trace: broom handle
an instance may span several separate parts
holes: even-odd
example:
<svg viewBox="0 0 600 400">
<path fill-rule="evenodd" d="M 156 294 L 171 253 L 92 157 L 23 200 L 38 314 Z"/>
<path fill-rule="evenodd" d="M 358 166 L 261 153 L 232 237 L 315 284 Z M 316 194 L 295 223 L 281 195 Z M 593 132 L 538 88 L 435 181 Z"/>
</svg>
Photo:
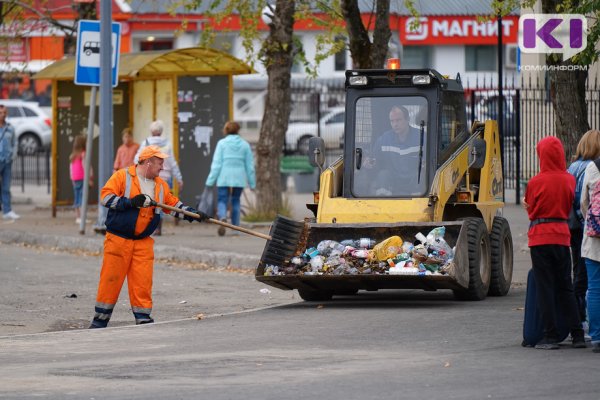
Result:
<svg viewBox="0 0 600 400">
<path fill-rule="evenodd" d="M 209 218 L 206 221 L 248 234 L 264 239 L 268 240 L 272 240 L 271 236 L 258 232 L 245 228 L 227 223 L 217 219 Z M 199 219 L 201 217 L 198 214 L 164 204 L 157 202 L 152 201 L 151 205 L 160 207 L 167 210 L 178 212 L 182 213 L 193 218 Z"/>
</svg>

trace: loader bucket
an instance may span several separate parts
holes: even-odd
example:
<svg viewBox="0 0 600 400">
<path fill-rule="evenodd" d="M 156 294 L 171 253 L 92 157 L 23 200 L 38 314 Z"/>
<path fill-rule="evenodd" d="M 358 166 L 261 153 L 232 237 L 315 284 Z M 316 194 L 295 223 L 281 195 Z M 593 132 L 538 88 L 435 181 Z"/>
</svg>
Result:
<svg viewBox="0 0 600 400">
<path fill-rule="evenodd" d="M 416 289 L 433 290 L 442 289 L 465 290 L 469 287 L 469 263 L 468 240 L 464 221 L 444 222 L 344 224 L 323 224 L 311 223 L 307 224 L 307 232 L 305 240 L 305 245 L 301 244 L 295 254 L 301 254 L 306 248 L 315 247 L 323 240 L 334 240 L 339 242 L 346 239 L 370 238 L 380 242 L 391 236 L 399 236 L 405 241 L 415 242 L 415 234 L 420 232 L 425 235 L 435 227 L 445 226 L 444 240 L 454 249 L 454 257 L 443 275 L 398 275 L 376 274 L 336 275 L 325 274 L 319 275 L 289 274 L 285 275 L 265 275 L 265 270 L 268 266 L 263 255 L 256 270 L 256 279 L 266 284 L 286 290 L 296 289 L 312 291 L 340 291 L 391 289 Z M 286 260 L 285 264 L 278 266 L 280 270 L 284 269 L 290 260 Z"/>
</svg>

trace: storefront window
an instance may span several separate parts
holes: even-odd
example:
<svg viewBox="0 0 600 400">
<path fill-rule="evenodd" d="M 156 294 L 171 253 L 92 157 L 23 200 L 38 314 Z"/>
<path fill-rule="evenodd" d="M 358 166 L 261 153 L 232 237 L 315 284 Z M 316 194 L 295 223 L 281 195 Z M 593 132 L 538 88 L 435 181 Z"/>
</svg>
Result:
<svg viewBox="0 0 600 400">
<path fill-rule="evenodd" d="M 497 51 L 496 46 L 471 46 L 467 45 L 465 48 L 465 67 L 466 71 L 497 71 Z"/>
<path fill-rule="evenodd" d="M 401 67 L 408 69 L 416 69 L 431 68 L 431 48 L 427 46 L 405 46 L 403 49 L 403 56 L 401 62 Z"/>
</svg>

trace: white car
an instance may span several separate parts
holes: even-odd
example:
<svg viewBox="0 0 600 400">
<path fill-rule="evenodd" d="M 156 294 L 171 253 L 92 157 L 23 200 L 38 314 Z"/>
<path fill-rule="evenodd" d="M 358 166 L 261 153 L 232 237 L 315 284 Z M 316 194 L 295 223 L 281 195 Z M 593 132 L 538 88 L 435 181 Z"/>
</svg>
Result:
<svg viewBox="0 0 600 400">
<path fill-rule="evenodd" d="M 52 134 L 51 121 L 47 114 L 40 108 L 37 102 L 29 102 L 21 100 L 10 100 L 0 99 L 0 104 L 4 105 L 7 109 L 7 121 L 14 126 L 21 154 L 34 154 L 41 150 L 50 146 Z"/>
<path fill-rule="evenodd" d="M 342 147 L 343 143 L 345 112 L 344 107 L 336 107 L 327 111 L 320 121 L 320 135 L 324 140 L 326 148 L 333 148 L 337 149 Z M 285 138 L 286 150 L 303 154 L 307 154 L 308 150 L 308 142 L 310 138 L 318 135 L 318 127 L 316 122 L 296 122 L 289 123 Z"/>
</svg>

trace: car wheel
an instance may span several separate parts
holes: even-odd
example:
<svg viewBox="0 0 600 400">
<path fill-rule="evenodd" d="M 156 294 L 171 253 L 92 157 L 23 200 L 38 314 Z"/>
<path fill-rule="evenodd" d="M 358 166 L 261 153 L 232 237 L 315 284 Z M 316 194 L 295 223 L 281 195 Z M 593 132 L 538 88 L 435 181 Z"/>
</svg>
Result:
<svg viewBox="0 0 600 400">
<path fill-rule="evenodd" d="M 38 152 L 41 148 L 41 142 L 39 138 L 35 134 L 30 132 L 27 132 L 22 134 L 19 138 L 19 150 L 21 154 L 28 155 L 34 154 Z"/>
<path fill-rule="evenodd" d="M 302 155 L 306 155 L 308 154 L 309 144 L 309 140 L 313 137 L 309 135 L 306 135 L 301 137 L 298 141 L 297 146 L 297 152 Z"/>
</svg>

